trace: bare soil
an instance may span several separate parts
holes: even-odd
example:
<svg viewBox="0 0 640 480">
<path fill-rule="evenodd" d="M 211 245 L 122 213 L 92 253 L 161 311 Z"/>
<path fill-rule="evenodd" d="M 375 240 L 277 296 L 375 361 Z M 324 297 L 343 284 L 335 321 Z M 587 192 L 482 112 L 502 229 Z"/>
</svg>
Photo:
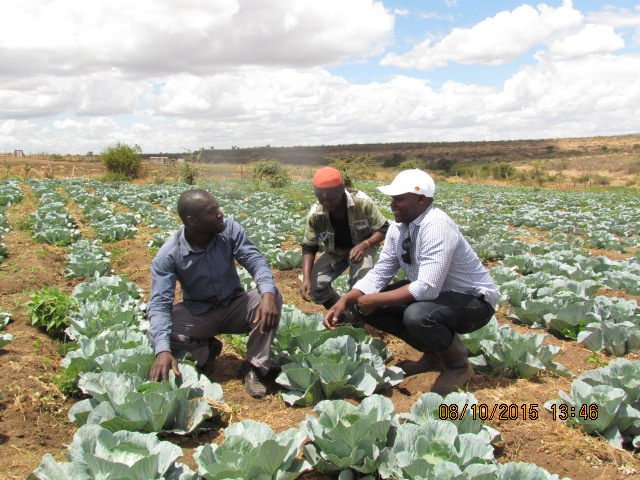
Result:
<svg viewBox="0 0 640 480">
<path fill-rule="evenodd" d="M 40 462 L 44 453 L 50 453 L 61 461 L 77 427 L 66 419 L 68 410 L 79 399 L 64 397 L 51 379 L 59 371 L 61 343 L 29 325 L 25 306 L 31 291 L 53 284 L 69 294 L 78 282 L 64 279 L 65 249 L 33 242 L 28 231 L 20 227 L 35 208 L 36 201 L 23 184 L 26 195 L 23 202 L 6 210 L 13 229 L 3 239 L 11 255 L 0 264 L 0 311 L 12 312 L 13 320 L 5 330 L 15 335 L 15 340 L 0 351 L 0 386 L 3 396 L 0 407 L 0 479 L 21 479 L 27 477 Z M 499 461 L 523 461 L 536 463 L 553 473 L 578 479 L 607 479 L 616 480 L 640 478 L 640 458 L 631 452 L 612 449 L 606 440 L 585 435 L 581 430 L 554 421 L 542 405 L 560 390 L 569 391 L 572 380 L 544 374 L 529 380 L 497 378 L 477 373 L 468 389 L 487 407 L 515 404 L 519 407 L 537 405 L 539 419 L 519 418 L 489 422 L 502 433 L 503 441 L 497 444 L 496 454 Z M 239 376 L 242 360 L 226 345 L 212 379 L 222 385 L 226 401 L 231 408 L 230 421 L 253 419 L 269 423 L 277 432 L 297 426 L 313 409 L 287 407 L 279 396 L 273 377 L 270 383 L 270 394 L 263 400 L 254 400 L 245 394 Z M 117 274 L 126 274 L 148 294 L 150 289 L 149 267 L 151 256 L 145 244 L 148 233 L 143 231 L 140 237 L 105 246 L 112 251 L 112 266 Z M 398 411 L 407 411 L 422 393 L 429 391 L 438 373 L 429 372 L 408 378 L 400 385 L 384 393 L 393 401 Z M 575 374 L 597 367 L 593 357 L 605 362 L 612 359 L 591 352 L 574 342 L 563 341 L 549 335 L 547 341 L 564 348 L 559 360 Z M 294 303 L 305 312 L 322 312 L 323 308 L 301 300 L 298 293 L 300 269 L 274 273 L 286 303 Z M 168 438 L 184 448 L 184 462 L 195 468 L 192 450 L 204 442 L 220 442 L 223 430 L 216 429 L 198 435 Z M 397 359 L 417 359 L 420 353 L 388 335 L 385 339 Z M 81 164 L 73 171 L 77 175 L 102 174 L 100 164 Z M 509 323 L 502 310 L 497 313 L 500 323 Z M 90 226 L 80 223 L 86 236 L 91 237 Z M 518 331 L 534 332 L 528 328 L 515 325 Z M 81 221 L 81 213 L 74 211 L 74 217 Z M 304 478 L 323 478 L 317 475 L 308 475 Z M 629 355 L 628 358 L 637 359 L 640 355 Z"/>
</svg>

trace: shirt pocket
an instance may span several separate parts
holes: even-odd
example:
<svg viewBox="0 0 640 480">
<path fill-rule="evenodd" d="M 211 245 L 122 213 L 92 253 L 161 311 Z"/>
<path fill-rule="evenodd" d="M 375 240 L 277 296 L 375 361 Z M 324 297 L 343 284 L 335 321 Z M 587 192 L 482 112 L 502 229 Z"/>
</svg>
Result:
<svg viewBox="0 0 640 480">
<path fill-rule="evenodd" d="M 323 243 L 324 244 L 326 248 L 330 248 L 333 246 L 334 240 L 334 236 L 335 236 L 334 232 L 324 231 L 319 233 L 318 237 L 319 241 Z"/>
<path fill-rule="evenodd" d="M 368 219 L 364 219 L 360 220 L 355 220 L 353 225 L 357 239 L 356 237 L 357 242 L 367 239 L 371 234 L 371 229 L 370 224 Z"/>
</svg>

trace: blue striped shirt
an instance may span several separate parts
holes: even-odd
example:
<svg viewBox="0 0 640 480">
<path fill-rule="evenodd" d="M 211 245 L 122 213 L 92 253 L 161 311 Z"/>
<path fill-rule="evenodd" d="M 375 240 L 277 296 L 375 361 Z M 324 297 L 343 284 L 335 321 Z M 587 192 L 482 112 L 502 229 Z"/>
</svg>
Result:
<svg viewBox="0 0 640 480">
<path fill-rule="evenodd" d="M 416 301 L 426 301 L 436 299 L 441 292 L 448 291 L 468 294 L 478 297 L 482 297 L 495 308 L 499 297 L 499 291 L 488 272 L 453 220 L 441 210 L 431 205 L 425 212 L 408 224 L 392 222 L 386 236 L 384 247 L 378 261 L 365 277 L 352 287 L 366 294 L 377 293 L 387 286 L 399 269 L 403 268 L 410 283 L 409 290 Z M 409 234 L 411 238 L 411 264 L 404 263 L 402 259 L 402 243 Z"/>
</svg>

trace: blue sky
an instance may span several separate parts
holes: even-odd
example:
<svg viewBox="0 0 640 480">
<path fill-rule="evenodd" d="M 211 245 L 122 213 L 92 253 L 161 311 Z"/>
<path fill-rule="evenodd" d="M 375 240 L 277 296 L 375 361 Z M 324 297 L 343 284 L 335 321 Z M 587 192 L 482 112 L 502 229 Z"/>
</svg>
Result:
<svg viewBox="0 0 640 480">
<path fill-rule="evenodd" d="M 504 140 L 640 133 L 640 2 L 551 1 L 540 3 L 510 1 L 294 0 L 140 0 L 133 2 L 122 0 L 14 0 L 0 3 L 0 151 L 67 153 L 97 152 L 118 141 L 139 144 L 145 152 L 183 151 L 209 146 L 309 145 L 414 141 Z"/>
</svg>

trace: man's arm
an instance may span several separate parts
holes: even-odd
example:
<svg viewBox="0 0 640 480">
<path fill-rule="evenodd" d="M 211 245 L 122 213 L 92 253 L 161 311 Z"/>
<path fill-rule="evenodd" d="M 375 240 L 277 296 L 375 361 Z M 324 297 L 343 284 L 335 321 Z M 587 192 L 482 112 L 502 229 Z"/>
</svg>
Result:
<svg viewBox="0 0 640 480">
<path fill-rule="evenodd" d="M 386 229 L 379 229 L 372 233 L 372 235 L 352 248 L 349 253 L 349 261 L 353 263 L 359 263 L 363 260 L 365 253 L 368 249 L 377 245 L 385 239 Z"/>
<path fill-rule="evenodd" d="M 302 284 L 300 288 L 300 293 L 303 299 L 310 302 L 311 284 L 311 278 L 312 270 L 316 255 L 319 250 L 319 242 L 318 237 L 313 220 L 313 213 L 316 207 L 315 203 L 311 208 L 307 218 L 305 229 L 301 246 L 302 252 L 302 273 L 303 277 Z"/>
<path fill-rule="evenodd" d="M 311 300 L 310 296 L 312 283 L 311 282 L 311 277 L 313 265 L 315 261 L 316 253 L 309 250 L 304 244 L 302 247 L 302 284 L 300 288 L 300 293 L 302 298 L 307 301 Z"/>
<path fill-rule="evenodd" d="M 169 257 L 158 255 L 153 261 L 151 266 L 152 282 L 152 288 L 147 313 L 150 323 L 150 333 L 156 358 L 150 370 L 149 378 L 153 381 L 160 381 L 168 379 L 168 370 L 173 370 L 176 375 L 180 376 L 177 360 L 172 356 L 170 348 L 170 336 L 172 325 L 172 308 L 175 295 L 176 278 L 173 266 Z"/>
<path fill-rule="evenodd" d="M 234 222 L 234 230 L 231 237 L 234 244 L 233 252 L 234 256 L 243 267 L 247 269 L 254 279 L 262 298 L 253 322 L 260 324 L 260 332 L 264 333 L 278 327 L 280 312 L 276 300 L 276 290 L 275 283 L 272 272 L 265 257 L 261 253 L 255 245 L 250 241 L 243 228 L 238 224 Z"/>
</svg>

